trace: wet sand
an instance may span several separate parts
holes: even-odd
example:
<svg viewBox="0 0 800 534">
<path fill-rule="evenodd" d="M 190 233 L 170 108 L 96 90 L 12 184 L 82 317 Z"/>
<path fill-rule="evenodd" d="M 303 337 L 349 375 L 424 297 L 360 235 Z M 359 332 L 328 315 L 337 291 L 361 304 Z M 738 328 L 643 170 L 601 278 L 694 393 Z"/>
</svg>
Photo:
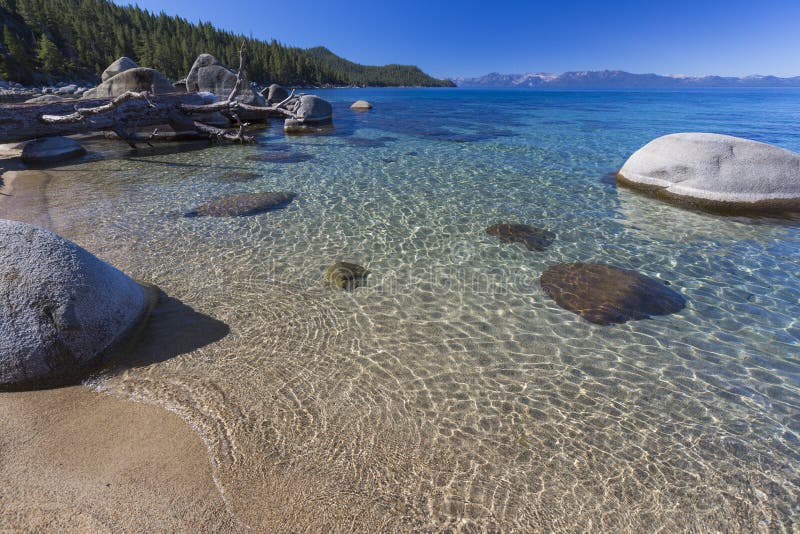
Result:
<svg viewBox="0 0 800 534">
<path fill-rule="evenodd" d="M 194 531 L 238 531 L 214 483 L 204 443 L 179 417 L 160 408 L 116 399 L 80 386 L 43 391 L 0 393 L 0 423 L 4 431 L 0 434 L 0 531 L 107 531 L 111 532 Z"/>
<path fill-rule="evenodd" d="M 0 503 L 0 531 L 162 532 L 171 531 L 235 532 L 243 529 L 229 513 L 214 481 L 206 447 L 198 434 L 175 414 L 158 407 L 122 400 L 77 385 L 53 390 L 22 392 L 0 392 Z M 21 172 L 5 172 L 0 199 L 0 217 L 12 217 L 15 211 L 25 208 L 27 221 L 49 228 L 49 217 L 42 193 L 50 179 L 47 173 L 30 171 Z"/>
</svg>

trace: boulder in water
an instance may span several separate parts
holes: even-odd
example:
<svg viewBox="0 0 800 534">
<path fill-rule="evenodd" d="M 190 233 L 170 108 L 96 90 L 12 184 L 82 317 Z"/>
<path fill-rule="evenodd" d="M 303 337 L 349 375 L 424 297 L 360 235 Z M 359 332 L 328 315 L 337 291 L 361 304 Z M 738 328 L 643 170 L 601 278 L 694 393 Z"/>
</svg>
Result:
<svg viewBox="0 0 800 534">
<path fill-rule="evenodd" d="M 139 67 L 137 63 L 130 58 L 123 56 L 112 63 L 105 69 L 101 75 L 101 80 L 104 82 L 122 72 Z"/>
<path fill-rule="evenodd" d="M 564 263 L 549 267 L 540 278 L 541 287 L 559 306 L 579 315 L 591 323 L 605 325 L 649 318 L 655 316 L 676 313 L 685 307 L 685 299 L 662 282 L 640 274 L 634 271 L 596 263 Z"/>
<path fill-rule="evenodd" d="M 139 92 L 147 91 L 156 94 L 173 93 L 175 90 L 171 83 L 159 72 L 153 69 L 139 67 L 126 70 L 108 79 L 96 87 L 87 91 L 82 95 L 82 99 L 118 97 L 128 91 Z"/>
<path fill-rule="evenodd" d="M 617 173 L 617 181 L 622 185 L 655 193 L 658 198 L 688 202 L 699 207 L 718 209 L 768 211 L 766 212 L 800 211 L 800 155 L 778 147 L 746 139 L 710 133 L 679 133 L 659 137 L 634 153 Z"/>
<path fill-rule="evenodd" d="M 289 92 L 283 87 L 277 84 L 271 84 L 268 88 L 267 92 L 266 99 L 267 104 L 272 105 L 277 104 L 282 102 L 289 97 Z"/>
<path fill-rule="evenodd" d="M 131 340 L 144 323 L 155 300 L 155 290 L 143 287 L 115 268 L 100 260 L 77 245 L 50 232 L 21 222 L 0 220 L 0 343 L 0 387 L 16 389 L 57 385 L 81 378 L 88 370 L 109 358 L 122 345 Z"/>
<path fill-rule="evenodd" d="M 366 111 L 372 109 L 373 105 L 364 100 L 358 100 L 350 106 L 350 109 L 361 111 Z"/>
<path fill-rule="evenodd" d="M 366 284 L 367 277 L 371 272 L 360 265 L 347 262 L 337 262 L 327 268 L 324 274 L 324 279 L 335 288 L 346 290 L 352 290 Z"/>
<path fill-rule="evenodd" d="M 51 164 L 76 158 L 86 154 L 86 149 L 76 141 L 72 139 L 63 137 L 48 137 L 33 140 L 25 144 L 22 150 L 21 158 L 24 163 L 29 164 Z"/>
<path fill-rule="evenodd" d="M 329 102 L 315 95 L 302 95 L 296 99 L 290 109 L 295 114 L 295 118 L 286 118 L 284 125 L 284 131 L 288 133 L 314 133 L 330 129 L 332 122 L 332 108 Z"/>
<path fill-rule="evenodd" d="M 296 197 L 296 193 L 290 192 L 263 192 L 261 193 L 247 193 L 226 195 L 207 202 L 190 211 L 185 213 L 185 217 L 194 217 L 203 216 L 218 217 L 249 216 L 286 207 Z"/>
<path fill-rule="evenodd" d="M 555 238 L 555 234 L 549 230 L 528 225 L 503 223 L 490 226 L 486 230 L 487 234 L 497 236 L 502 243 L 522 243 L 528 250 L 535 251 L 542 251 L 549 247 Z"/>
</svg>

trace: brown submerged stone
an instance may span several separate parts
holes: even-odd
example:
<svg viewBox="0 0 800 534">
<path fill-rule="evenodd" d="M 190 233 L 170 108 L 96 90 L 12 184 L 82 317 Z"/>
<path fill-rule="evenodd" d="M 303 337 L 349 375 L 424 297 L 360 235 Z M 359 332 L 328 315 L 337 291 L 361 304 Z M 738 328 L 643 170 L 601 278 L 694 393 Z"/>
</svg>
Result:
<svg viewBox="0 0 800 534">
<path fill-rule="evenodd" d="M 509 224 L 505 223 L 492 225 L 486 229 L 487 234 L 497 236 L 502 243 L 521 243 L 529 250 L 538 251 L 542 251 L 549 247 L 555 238 L 555 233 L 546 229 L 522 224 Z"/>
<path fill-rule="evenodd" d="M 564 263 L 549 267 L 540 278 L 541 287 L 559 306 L 579 315 L 591 323 L 605 325 L 650 318 L 652 316 L 673 314 L 684 308 L 686 303 L 684 298 L 661 282 L 633 271 L 596 263 Z"/>
<path fill-rule="evenodd" d="M 248 172 L 237 171 L 233 172 L 229 172 L 220 174 L 213 178 L 214 181 L 219 182 L 245 182 L 254 180 L 262 176 L 261 174 L 253 172 Z"/>
<path fill-rule="evenodd" d="M 247 156 L 246 159 L 250 161 L 277 163 L 295 163 L 308 161 L 314 158 L 308 154 L 285 151 L 275 151 Z"/>
<path fill-rule="evenodd" d="M 370 271 L 360 265 L 346 262 L 337 262 L 327 268 L 324 274 L 324 279 L 336 288 L 346 290 L 351 290 L 365 284 Z"/>
<path fill-rule="evenodd" d="M 264 192 L 262 193 L 248 193 L 228 195 L 217 198 L 199 206 L 191 211 L 185 213 L 185 217 L 209 216 L 213 217 L 236 216 L 249 216 L 286 207 L 297 196 L 293 192 Z"/>
</svg>

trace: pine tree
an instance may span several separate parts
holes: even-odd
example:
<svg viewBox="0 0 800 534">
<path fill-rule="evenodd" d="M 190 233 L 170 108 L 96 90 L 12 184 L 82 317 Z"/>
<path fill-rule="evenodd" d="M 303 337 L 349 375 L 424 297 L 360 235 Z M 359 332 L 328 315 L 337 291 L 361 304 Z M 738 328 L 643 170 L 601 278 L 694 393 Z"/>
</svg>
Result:
<svg viewBox="0 0 800 534">
<path fill-rule="evenodd" d="M 43 68 L 46 72 L 53 73 L 62 72 L 65 67 L 65 58 L 53 42 L 46 35 L 42 35 L 39 40 L 39 44 L 37 48 L 37 56 Z"/>
</svg>

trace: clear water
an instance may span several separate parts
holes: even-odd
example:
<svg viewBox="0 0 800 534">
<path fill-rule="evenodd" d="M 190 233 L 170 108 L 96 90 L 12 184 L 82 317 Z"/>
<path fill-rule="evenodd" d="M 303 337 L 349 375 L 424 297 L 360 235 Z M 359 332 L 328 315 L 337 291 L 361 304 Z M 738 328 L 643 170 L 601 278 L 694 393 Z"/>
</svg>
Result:
<svg viewBox="0 0 800 534">
<path fill-rule="evenodd" d="M 405 89 L 319 91 L 335 104 L 335 133 L 287 139 L 277 124 L 259 133 L 260 146 L 220 146 L 176 153 L 162 152 L 90 161 L 51 173 L 38 209 L 11 213 L 16 218 L 41 221 L 134 276 L 158 285 L 170 296 L 126 365 L 93 384 L 112 394 L 156 403 L 176 411 L 197 429 L 208 444 L 219 487 L 242 525 L 262 529 L 408 530 L 692 529 L 797 531 L 800 520 L 800 227 L 792 224 L 761 224 L 687 211 L 618 189 L 603 176 L 618 169 L 631 152 L 658 135 L 679 131 L 710 131 L 749 137 L 800 152 L 800 91 L 546 92 Z M 689 303 L 679 314 L 607 327 L 593 325 L 558 307 L 539 287 L 538 278 L 547 265 L 576 261 L 603 261 L 669 282 Z M 245 218 L 182 218 L 181 213 L 222 193 L 274 190 L 299 193 L 288 209 Z M 497 221 L 542 225 L 558 234 L 555 243 L 543 253 L 500 243 L 483 230 Z M 337 260 L 356 261 L 372 270 L 368 286 L 349 293 L 332 291 L 321 282 L 325 267 Z M 314 157 L 294 164 L 247 161 L 244 156 L 285 149 Z M 376 106 L 369 114 L 349 111 L 347 104 L 363 97 Z M 255 181 L 226 182 L 225 173 L 255 170 Z"/>
</svg>

